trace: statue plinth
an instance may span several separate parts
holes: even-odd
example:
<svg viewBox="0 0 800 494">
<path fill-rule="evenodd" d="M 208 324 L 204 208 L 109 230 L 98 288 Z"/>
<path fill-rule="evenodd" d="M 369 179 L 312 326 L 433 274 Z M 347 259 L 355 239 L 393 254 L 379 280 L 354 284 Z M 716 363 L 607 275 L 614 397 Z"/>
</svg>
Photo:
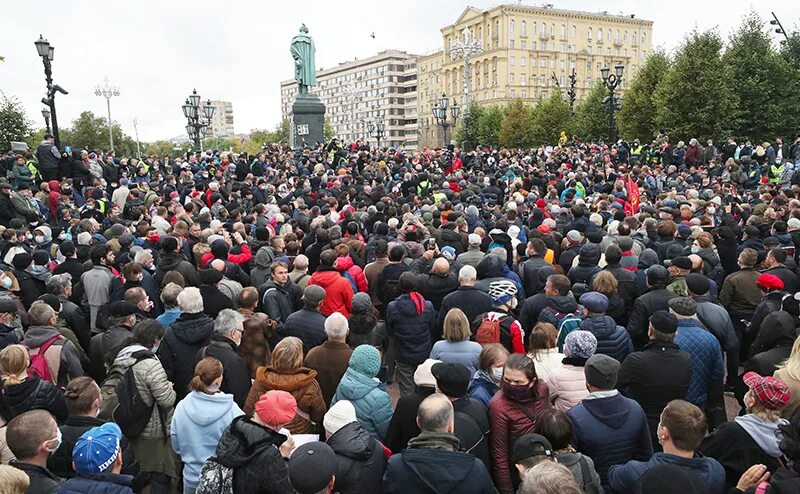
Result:
<svg viewBox="0 0 800 494">
<path fill-rule="evenodd" d="M 292 113 L 291 146 L 294 148 L 301 148 L 305 145 L 314 146 L 318 143 L 324 143 L 324 124 L 325 106 L 315 94 L 302 93 L 304 94 L 297 94 L 294 102 L 292 106 Z"/>
</svg>

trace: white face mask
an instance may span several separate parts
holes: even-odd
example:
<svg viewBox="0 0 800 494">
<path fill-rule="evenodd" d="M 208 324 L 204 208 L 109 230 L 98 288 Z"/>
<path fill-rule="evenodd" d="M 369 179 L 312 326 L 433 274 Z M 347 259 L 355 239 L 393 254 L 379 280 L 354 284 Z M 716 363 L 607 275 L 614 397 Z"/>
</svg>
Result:
<svg viewBox="0 0 800 494">
<path fill-rule="evenodd" d="M 492 367 L 491 370 L 491 376 L 493 380 L 498 384 L 501 380 L 503 375 L 504 368 L 502 367 Z"/>
</svg>

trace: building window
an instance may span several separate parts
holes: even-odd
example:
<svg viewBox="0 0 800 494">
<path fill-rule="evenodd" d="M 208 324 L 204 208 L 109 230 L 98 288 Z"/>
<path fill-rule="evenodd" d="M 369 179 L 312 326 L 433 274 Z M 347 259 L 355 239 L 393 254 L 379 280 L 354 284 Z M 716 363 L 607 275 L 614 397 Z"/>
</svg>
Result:
<svg viewBox="0 0 800 494">
<path fill-rule="evenodd" d="M 602 42 L 603 40 L 603 32 L 602 28 L 598 28 L 597 33 L 597 37 L 598 41 Z"/>
<path fill-rule="evenodd" d="M 542 68 L 546 68 L 547 66 L 547 59 L 543 57 L 541 58 L 540 59 L 540 67 Z"/>
<path fill-rule="evenodd" d="M 628 49 L 626 48 L 624 48 L 624 56 L 627 57 L 628 55 Z"/>
<path fill-rule="evenodd" d="M 587 40 L 591 41 L 592 39 L 593 30 L 590 26 L 587 30 Z"/>
<path fill-rule="evenodd" d="M 616 30 L 615 37 L 616 44 L 617 43 L 621 43 L 621 34 L 619 30 Z"/>
<path fill-rule="evenodd" d="M 526 67 L 527 63 L 527 58 L 525 57 L 521 57 L 520 62 L 520 66 L 522 67 Z"/>
<path fill-rule="evenodd" d="M 509 73 L 509 84 L 514 84 L 514 81 L 515 77 L 514 73 Z"/>
<path fill-rule="evenodd" d="M 632 51 L 633 58 L 636 59 L 638 55 L 638 51 L 635 47 Z"/>
<path fill-rule="evenodd" d="M 565 75 L 564 77 L 563 75 L 559 77 L 559 83 L 560 87 L 564 87 L 565 85 Z"/>
<path fill-rule="evenodd" d="M 514 19 L 510 19 L 509 26 L 509 31 L 512 33 L 514 33 L 515 29 L 515 23 Z"/>
<path fill-rule="evenodd" d="M 524 98 L 522 99 L 527 98 L 527 91 L 523 89 L 521 92 L 521 97 Z"/>
<path fill-rule="evenodd" d="M 571 70 L 575 70 L 576 68 L 576 61 L 572 60 L 574 61 L 570 61 L 570 68 Z"/>
<path fill-rule="evenodd" d="M 637 33 L 635 32 L 633 33 L 632 34 L 632 44 L 635 45 L 637 44 Z"/>
<path fill-rule="evenodd" d="M 512 87 L 512 89 L 510 89 L 510 96 L 511 98 L 515 98 L 516 97 L 515 95 L 515 91 Z"/>
<path fill-rule="evenodd" d="M 646 41 L 646 33 L 642 33 L 641 37 L 641 41 L 643 45 Z"/>
<path fill-rule="evenodd" d="M 553 69 L 555 68 L 555 59 L 550 59 L 550 68 Z"/>
<path fill-rule="evenodd" d="M 536 41 L 532 41 L 531 44 L 531 50 L 535 51 L 537 48 L 537 43 Z"/>
<path fill-rule="evenodd" d="M 626 31 L 624 31 L 623 40 L 623 42 L 627 43 L 628 39 L 628 32 Z"/>
<path fill-rule="evenodd" d="M 510 39 L 509 42 L 509 48 L 514 49 L 515 47 L 515 41 L 514 39 Z"/>
<path fill-rule="evenodd" d="M 515 58 L 514 56 L 510 56 L 509 59 L 509 64 L 510 66 L 514 66 L 515 64 Z"/>
<path fill-rule="evenodd" d="M 521 23 L 521 35 L 527 35 L 527 23 L 524 19 Z"/>
<path fill-rule="evenodd" d="M 567 30 L 566 25 L 562 24 L 561 27 L 560 31 L 561 35 L 560 38 L 562 39 L 566 39 L 567 37 Z"/>
<path fill-rule="evenodd" d="M 555 31 L 556 29 L 555 24 L 551 24 L 550 34 L 551 38 L 555 38 Z"/>
<path fill-rule="evenodd" d="M 520 74 L 520 85 L 525 86 L 527 81 L 526 80 L 526 75 L 524 74 Z"/>
<path fill-rule="evenodd" d="M 547 28 L 546 23 L 543 22 L 541 26 L 540 34 L 542 37 L 546 37 L 547 35 Z"/>
<path fill-rule="evenodd" d="M 586 63 L 586 68 L 587 72 L 591 72 L 592 70 L 592 62 L 590 61 Z"/>
<path fill-rule="evenodd" d="M 527 44 L 526 40 L 521 40 L 521 44 L 520 48 L 524 50 L 527 49 Z"/>
<path fill-rule="evenodd" d="M 560 70 L 565 70 L 566 64 L 564 59 L 560 60 Z"/>
<path fill-rule="evenodd" d="M 565 43 L 560 43 L 560 51 L 562 52 L 566 52 L 567 50 L 567 44 Z"/>
<path fill-rule="evenodd" d="M 646 50 L 642 50 L 641 53 L 641 58 L 643 61 L 646 57 L 646 52 L 647 54 Z"/>
<path fill-rule="evenodd" d="M 592 49 L 591 45 L 588 45 L 586 48 L 588 54 L 591 54 L 592 53 Z"/>
<path fill-rule="evenodd" d="M 545 87 L 546 83 L 545 76 L 541 75 L 539 80 L 540 86 Z"/>
</svg>

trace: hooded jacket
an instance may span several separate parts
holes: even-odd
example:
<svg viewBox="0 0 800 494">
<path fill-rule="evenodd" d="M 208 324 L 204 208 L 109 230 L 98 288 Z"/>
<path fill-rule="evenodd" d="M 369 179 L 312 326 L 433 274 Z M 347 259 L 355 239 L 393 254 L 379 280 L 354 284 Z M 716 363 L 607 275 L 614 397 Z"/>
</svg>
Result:
<svg viewBox="0 0 800 494">
<path fill-rule="evenodd" d="M 341 273 L 346 272 L 352 277 L 356 284 L 358 292 L 367 293 L 368 291 L 368 284 L 362 268 L 356 265 L 351 256 L 337 257 L 335 264 L 336 269 Z"/>
<path fill-rule="evenodd" d="M 607 315 L 588 317 L 581 323 L 581 329 L 593 333 L 597 340 L 597 346 L 596 353 L 608 355 L 621 363 L 633 350 L 633 346 L 630 337 L 624 327 L 617 325 L 613 318 Z"/>
<path fill-rule="evenodd" d="M 48 364 L 54 384 L 65 387 L 69 380 L 76 377 L 82 377 L 84 373 L 76 346 L 70 341 L 65 339 L 56 328 L 48 326 L 30 326 L 26 332 L 23 343 L 29 349 L 37 349 L 48 340 L 54 337 L 60 337 L 45 351 L 45 358 Z"/>
<path fill-rule="evenodd" d="M 393 412 L 391 400 L 379 380 L 371 378 L 352 369 L 348 368 L 342 378 L 331 402 L 332 405 L 341 400 L 351 401 L 356 410 L 356 417 L 363 428 L 369 433 L 381 440 L 385 439 L 386 435 Z"/>
<path fill-rule="evenodd" d="M 707 488 L 707 494 L 721 494 L 728 491 L 724 489 L 726 476 L 725 469 L 714 459 L 698 455 L 693 458 L 684 458 L 676 455 L 659 452 L 647 461 L 639 461 L 633 460 L 621 465 L 615 465 L 610 468 L 608 476 L 611 487 L 617 492 L 634 492 L 642 476 L 650 469 L 660 465 L 675 465 L 697 477 Z"/>
<path fill-rule="evenodd" d="M 188 385 L 193 376 L 197 353 L 203 347 L 209 344 L 213 332 L 214 320 L 203 313 L 182 313 L 167 330 L 158 350 L 157 354 L 162 363 L 168 378 L 174 385 L 179 401 L 188 393 Z"/>
<path fill-rule="evenodd" d="M 51 413 L 59 424 L 64 422 L 69 414 L 64 398 L 60 390 L 51 382 L 43 380 L 36 376 L 30 376 L 20 383 L 9 385 L 4 384 L 0 392 L 0 414 L 6 423 L 20 414 L 33 410 L 45 410 Z"/>
<path fill-rule="evenodd" d="M 198 287 L 201 285 L 200 277 L 196 269 L 190 262 L 186 261 L 180 253 L 176 252 L 172 252 L 162 254 L 159 259 L 154 277 L 154 281 L 158 287 L 162 286 L 163 280 L 166 274 L 171 271 L 176 271 L 182 274 L 187 286 Z"/>
<path fill-rule="evenodd" d="M 619 465 L 632 460 L 648 461 L 653 451 L 646 416 L 640 405 L 618 393 L 609 396 L 596 398 L 589 396 L 567 412 L 573 424 L 572 446 L 582 453 L 592 458 L 605 490 L 609 491 L 608 470 L 613 465 Z"/>
<path fill-rule="evenodd" d="M 257 249 L 254 261 L 254 266 L 251 270 L 250 275 L 252 285 L 258 287 L 262 285 L 270 278 L 271 274 L 269 267 L 273 259 L 272 253 L 270 247 Z"/>
<path fill-rule="evenodd" d="M 283 286 L 278 284 L 270 278 L 262 285 L 258 289 L 263 310 L 271 319 L 281 324 L 285 323 L 289 315 L 298 310 L 301 306 L 301 302 L 302 292 L 297 285 L 288 280 Z"/>
<path fill-rule="evenodd" d="M 315 424 L 321 424 L 327 409 L 317 379 L 317 372 L 305 367 L 300 367 L 290 370 L 277 370 L 272 367 L 258 367 L 254 381 L 247 396 L 243 410 L 247 413 L 252 413 L 255 409 L 255 404 L 264 393 L 271 390 L 281 390 L 289 392 L 296 400 L 299 413 L 284 427 L 294 434 L 306 434 L 315 432 Z M 304 418 L 302 414 L 306 415 L 310 419 Z"/>
<path fill-rule="evenodd" d="M 183 471 L 183 478 L 186 485 L 193 487 L 197 485 L 201 468 L 206 459 L 213 455 L 222 434 L 230 425 L 234 418 L 243 415 L 242 411 L 233 400 L 233 395 L 224 393 L 208 394 L 198 391 L 192 391 L 176 407 L 172 419 L 170 436 L 173 449 L 181 458 L 184 466 Z"/>
<path fill-rule="evenodd" d="M 387 310 L 386 324 L 388 332 L 395 346 L 395 357 L 397 362 L 406 365 L 416 366 L 422 363 L 428 358 L 432 346 L 431 337 L 435 324 L 435 315 L 433 304 L 425 299 L 417 292 L 401 294 L 397 299 L 389 303 Z"/>
<path fill-rule="evenodd" d="M 360 426 L 358 422 L 353 422 L 344 426 L 325 441 L 337 455 L 336 479 L 333 491 L 343 494 L 381 494 L 383 487 L 383 475 L 386 468 L 387 460 L 383 445 Z"/>
<path fill-rule="evenodd" d="M 482 462 L 472 455 L 456 450 L 458 442 L 453 434 L 439 433 L 423 433 L 409 443 L 409 448 L 398 454 L 393 455 L 389 460 L 384 478 L 384 494 L 403 494 L 407 493 L 430 494 L 491 494 L 497 492 L 490 476 Z M 440 439 L 435 436 L 447 436 Z"/>
<path fill-rule="evenodd" d="M 321 313 L 327 316 L 335 312 L 339 312 L 347 318 L 348 318 L 352 309 L 352 299 L 354 294 L 350 282 L 340 274 L 336 267 L 320 266 L 308 281 L 308 285 L 318 285 L 325 289 L 326 295 L 319 309 Z"/>
<path fill-rule="evenodd" d="M 665 284 L 659 284 L 651 287 L 649 291 L 639 297 L 635 301 L 628 320 L 627 330 L 636 348 L 643 348 L 648 340 L 647 333 L 649 325 L 649 319 L 657 310 L 669 310 L 668 301 L 679 296 L 665 288 Z"/>
<path fill-rule="evenodd" d="M 286 441 L 287 437 L 266 427 L 262 426 L 242 415 L 233 420 L 220 439 L 215 452 L 215 457 L 222 466 L 234 469 L 234 494 L 268 493 L 273 494 L 296 494 L 290 483 L 288 475 L 288 463 L 281 455 L 278 448 Z"/>
</svg>

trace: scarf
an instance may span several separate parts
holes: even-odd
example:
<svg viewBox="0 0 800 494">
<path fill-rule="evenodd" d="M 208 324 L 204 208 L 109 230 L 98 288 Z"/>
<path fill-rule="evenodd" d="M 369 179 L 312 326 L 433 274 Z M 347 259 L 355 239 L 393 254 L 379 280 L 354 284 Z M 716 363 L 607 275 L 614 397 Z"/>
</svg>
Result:
<svg viewBox="0 0 800 494">
<path fill-rule="evenodd" d="M 436 450 L 451 451 L 459 451 L 459 441 L 455 434 L 443 432 L 431 432 L 423 431 L 416 437 L 409 440 L 408 447 L 410 448 Z"/>
</svg>

